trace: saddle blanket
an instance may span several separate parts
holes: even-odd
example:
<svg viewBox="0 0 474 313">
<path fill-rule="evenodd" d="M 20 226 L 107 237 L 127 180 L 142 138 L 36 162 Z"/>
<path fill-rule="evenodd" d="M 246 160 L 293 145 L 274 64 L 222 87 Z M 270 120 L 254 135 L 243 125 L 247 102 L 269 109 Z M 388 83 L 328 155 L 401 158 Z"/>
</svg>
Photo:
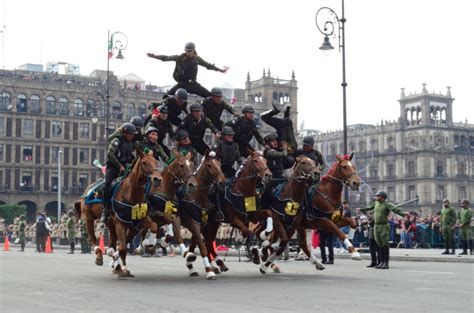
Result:
<svg viewBox="0 0 474 313">
<path fill-rule="evenodd" d="M 196 223 L 200 224 L 207 223 L 208 221 L 208 210 L 204 209 L 200 206 L 194 201 L 189 201 L 183 199 L 179 201 L 178 206 L 180 208 L 179 213 L 180 217 L 184 216 L 182 215 L 187 215 L 191 217 Z"/>
<path fill-rule="evenodd" d="M 245 216 L 247 220 L 252 218 L 256 212 L 259 206 L 260 202 L 258 196 L 244 197 L 241 195 L 233 193 L 230 189 L 230 187 L 225 187 L 225 201 L 229 202 L 234 208 L 237 212 Z"/>
<path fill-rule="evenodd" d="M 112 204 L 112 209 L 115 213 L 118 218 L 123 222 L 128 224 L 134 227 L 138 228 L 144 218 L 146 218 L 148 214 L 148 205 L 145 203 L 140 203 L 132 205 L 113 199 Z"/>
<path fill-rule="evenodd" d="M 176 216 L 176 215 L 178 211 L 175 203 L 158 194 L 151 194 L 148 198 L 148 203 L 150 211 L 150 214 L 153 215 L 155 211 L 159 211 L 166 215 Z"/>
<path fill-rule="evenodd" d="M 274 196 L 270 196 L 270 206 L 272 210 L 279 215 L 280 215 L 283 220 L 283 225 L 284 223 L 285 228 L 289 228 L 294 222 L 296 217 L 300 211 L 304 207 L 300 203 L 296 202 L 291 199 L 287 199 L 281 200 Z"/>
</svg>

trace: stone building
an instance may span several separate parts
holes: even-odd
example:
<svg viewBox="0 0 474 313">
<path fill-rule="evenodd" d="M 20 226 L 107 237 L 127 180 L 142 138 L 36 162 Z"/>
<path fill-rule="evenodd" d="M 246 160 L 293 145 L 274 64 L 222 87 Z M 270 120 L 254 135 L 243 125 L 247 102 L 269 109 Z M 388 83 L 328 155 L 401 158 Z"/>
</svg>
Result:
<svg viewBox="0 0 474 313">
<path fill-rule="evenodd" d="M 95 70 L 90 76 L 84 76 L 21 70 L 0 70 L 0 204 L 15 203 L 27 205 L 27 218 L 32 221 L 37 210 L 47 210 L 51 216 L 57 216 L 58 198 L 58 189 L 61 185 L 61 207 L 69 209 L 80 196 L 87 185 L 101 177 L 100 170 L 92 166 L 93 160 L 97 159 L 104 163 L 106 147 L 106 113 L 105 104 L 106 86 L 106 71 Z M 164 88 L 128 82 L 127 77 L 120 81 L 111 73 L 110 78 L 109 132 L 136 115 L 145 116 L 149 102 L 163 98 Z M 252 82 L 248 76 L 245 89 L 237 89 L 225 90 L 225 94 L 232 94 L 234 104 L 239 113 L 244 103 L 254 103 L 258 114 L 271 107 L 271 99 L 291 103 L 296 126 L 297 100 L 297 84 L 293 73 L 291 81 L 272 78 L 269 71 L 260 79 Z M 61 184 L 58 183 L 58 160 L 61 150 Z M 207 141 L 212 142 L 212 136 L 208 135 Z M 195 101 L 196 97 L 190 97 L 190 102 Z"/>
<path fill-rule="evenodd" d="M 360 193 L 350 192 L 350 201 L 355 205 L 362 205 L 371 200 L 371 196 L 379 189 L 386 189 L 390 201 L 401 202 L 419 197 L 418 202 L 403 207 L 424 214 L 440 212 L 442 198 L 448 197 L 457 208 L 460 199 L 467 198 L 473 200 L 474 194 L 474 126 L 466 121 L 457 123 L 453 121 L 453 99 L 448 86 L 446 94 L 428 92 L 424 83 L 422 93 L 406 95 L 403 88 L 399 99 L 400 117 L 395 121 L 382 121 L 377 125 L 348 125 L 348 152 L 355 152 L 355 159 L 360 175 L 365 182 Z M 317 145 L 330 162 L 334 162 L 334 154 L 343 152 L 343 142 L 342 131 L 317 134 Z"/>
</svg>

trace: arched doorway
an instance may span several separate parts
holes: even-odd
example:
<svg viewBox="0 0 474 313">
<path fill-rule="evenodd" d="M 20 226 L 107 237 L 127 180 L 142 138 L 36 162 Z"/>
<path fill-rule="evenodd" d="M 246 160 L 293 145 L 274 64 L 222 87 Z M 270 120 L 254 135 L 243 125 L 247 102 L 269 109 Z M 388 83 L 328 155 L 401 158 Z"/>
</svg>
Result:
<svg viewBox="0 0 474 313">
<path fill-rule="evenodd" d="M 57 201 L 50 201 L 52 202 L 48 202 L 45 206 L 45 210 L 47 213 L 48 217 L 49 217 L 56 220 L 58 215 L 58 210 L 57 212 L 58 206 Z M 62 201 L 61 203 L 61 215 L 65 212 L 66 208 L 65 204 Z"/>
<path fill-rule="evenodd" d="M 18 203 L 20 205 L 25 205 L 26 207 L 26 219 L 27 223 L 30 222 L 34 223 L 36 219 L 37 204 L 31 201 L 26 200 Z"/>
</svg>

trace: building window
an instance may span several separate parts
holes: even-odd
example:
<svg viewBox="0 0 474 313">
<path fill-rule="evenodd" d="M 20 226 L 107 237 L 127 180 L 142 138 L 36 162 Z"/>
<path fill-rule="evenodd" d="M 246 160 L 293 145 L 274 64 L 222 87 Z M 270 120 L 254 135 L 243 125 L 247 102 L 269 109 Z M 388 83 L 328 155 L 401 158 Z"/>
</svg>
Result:
<svg viewBox="0 0 474 313">
<path fill-rule="evenodd" d="M 409 186 L 408 187 L 408 199 L 415 199 L 416 197 L 416 186 L 412 185 L 411 185 Z"/>
<path fill-rule="evenodd" d="M 88 186 L 88 174 L 84 173 L 80 173 L 79 175 L 79 179 L 78 183 L 80 188 L 83 189 Z"/>
<path fill-rule="evenodd" d="M 378 141 L 375 139 L 371 139 L 370 143 L 371 149 L 371 151 L 376 152 L 378 152 L 379 148 L 378 150 Z"/>
<path fill-rule="evenodd" d="M 65 98 L 63 97 L 59 99 L 59 114 L 62 115 L 69 115 L 68 102 L 69 101 Z"/>
<path fill-rule="evenodd" d="M 129 120 L 134 116 L 135 116 L 135 105 L 132 103 L 130 103 L 127 107 L 127 115 L 126 119 Z"/>
<path fill-rule="evenodd" d="M 457 172 L 458 176 L 466 176 L 466 163 L 463 161 L 458 161 L 457 166 Z"/>
<path fill-rule="evenodd" d="M 139 106 L 138 104 L 137 111 L 137 115 L 143 118 L 145 118 L 147 113 L 146 104 L 140 104 Z"/>
<path fill-rule="evenodd" d="M 81 148 L 79 151 L 79 162 L 82 164 L 89 164 L 89 149 L 85 148 Z"/>
<path fill-rule="evenodd" d="M 52 127 L 52 137 L 57 137 L 61 136 L 62 130 L 62 122 L 58 121 L 54 121 L 51 123 Z"/>
<path fill-rule="evenodd" d="M 11 109 L 11 97 L 10 93 L 6 92 L 2 92 L 0 95 L 0 111 L 10 111 Z"/>
<path fill-rule="evenodd" d="M 46 99 L 46 114 L 55 114 L 57 113 L 56 108 L 55 98 L 51 96 L 48 96 Z"/>
<path fill-rule="evenodd" d="M 445 191 L 445 187 L 440 185 L 436 187 L 436 201 L 442 201 L 446 196 Z"/>
<path fill-rule="evenodd" d="M 0 135 L 4 135 L 5 131 L 5 119 L 4 117 L 0 117 Z"/>
<path fill-rule="evenodd" d="M 33 147 L 30 145 L 25 145 L 27 146 L 23 146 L 23 161 L 30 162 L 34 161 L 33 160 Z"/>
<path fill-rule="evenodd" d="M 466 186 L 459 186 L 458 195 L 458 200 L 460 201 L 467 198 L 467 195 Z"/>
<path fill-rule="evenodd" d="M 4 150 L 4 145 L 2 144 L 0 144 L 0 161 L 4 161 L 3 160 L 4 151 L 3 153 Z"/>
<path fill-rule="evenodd" d="M 407 166 L 407 175 L 412 176 L 416 175 L 416 165 L 415 161 L 411 160 L 413 161 L 408 161 Z"/>
<path fill-rule="evenodd" d="M 33 119 L 24 119 L 23 122 L 23 135 L 33 135 Z"/>
<path fill-rule="evenodd" d="M 40 97 L 37 95 L 32 95 L 30 99 L 30 112 L 33 113 L 39 113 L 41 112 L 40 101 Z"/>
<path fill-rule="evenodd" d="M 20 184 L 20 191 L 33 191 L 32 178 L 32 172 L 23 172 L 22 174 L 22 178 Z"/>
<path fill-rule="evenodd" d="M 118 102 L 114 102 L 112 106 L 112 116 L 114 119 L 118 119 L 121 120 L 123 116 L 123 114 L 121 110 L 121 103 L 117 101 Z"/>
<path fill-rule="evenodd" d="M 58 177 L 58 173 L 56 172 L 52 172 L 51 175 L 51 191 L 53 192 L 57 192 L 59 187 Z"/>
<path fill-rule="evenodd" d="M 76 99 L 74 102 L 74 115 L 79 116 L 83 116 L 84 114 L 84 110 L 83 101 L 80 99 Z"/>
<path fill-rule="evenodd" d="M 387 166 L 387 176 L 390 177 L 394 177 L 395 175 L 395 164 L 391 163 L 388 163 Z"/>
<path fill-rule="evenodd" d="M 60 147 L 51 147 L 51 159 L 53 163 L 57 163 L 58 162 L 58 158 L 60 149 Z"/>
<path fill-rule="evenodd" d="M 27 98 L 25 94 L 19 94 L 17 97 L 17 112 L 27 112 Z"/>
<path fill-rule="evenodd" d="M 80 138 L 85 138 L 89 139 L 89 124 L 87 123 L 80 123 L 79 132 L 80 130 Z"/>
<path fill-rule="evenodd" d="M 437 161 L 436 164 L 435 175 L 436 177 L 440 177 L 444 176 L 444 162 L 442 161 Z"/>
<path fill-rule="evenodd" d="M 374 166 L 370 168 L 370 177 L 378 177 L 378 168 L 375 166 Z"/>
<path fill-rule="evenodd" d="M 387 190 L 388 195 L 388 199 L 392 200 L 390 201 L 395 201 L 396 198 L 395 189 L 394 187 L 388 187 Z"/>
</svg>

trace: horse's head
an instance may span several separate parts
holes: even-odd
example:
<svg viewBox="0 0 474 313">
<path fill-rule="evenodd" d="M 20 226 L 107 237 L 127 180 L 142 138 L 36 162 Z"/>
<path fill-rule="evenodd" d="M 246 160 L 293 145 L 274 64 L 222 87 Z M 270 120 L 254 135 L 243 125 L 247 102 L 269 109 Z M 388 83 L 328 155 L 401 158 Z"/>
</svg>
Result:
<svg viewBox="0 0 474 313">
<path fill-rule="evenodd" d="M 249 159 L 251 168 L 252 168 L 257 178 L 262 180 L 263 183 L 268 183 L 272 177 L 272 173 L 268 167 L 267 162 L 263 155 L 255 151 L 250 151 Z"/>
<path fill-rule="evenodd" d="M 315 182 L 319 180 L 320 172 L 320 168 L 316 165 L 315 161 L 305 156 L 301 156 L 296 158 L 296 162 L 294 166 L 294 176 L 305 182 L 307 185 L 311 185 Z"/>
<path fill-rule="evenodd" d="M 142 172 L 153 185 L 155 187 L 159 186 L 161 182 L 162 178 L 158 168 L 158 161 L 154 158 L 152 153 L 145 153 L 139 149 L 137 149 L 137 153 L 139 157 L 138 161 L 137 159 L 138 164 L 137 164 Z"/>
<path fill-rule="evenodd" d="M 358 190 L 360 183 L 361 183 L 360 178 L 357 173 L 357 169 L 355 164 L 351 161 L 353 156 L 353 152 L 349 155 L 342 156 L 336 155 L 336 158 L 338 162 L 334 175 L 339 179 L 353 190 Z"/>
<path fill-rule="evenodd" d="M 221 164 L 216 158 L 215 152 L 206 151 L 206 153 L 199 170 L 198 173 L 203 179 L 211 184 L 215 184 L 219 192 L 223 192 L 225 188 L 226 183 L 226 179 L 223 173 L 221 168 Z"/>
<path fill-rule="evenodd" d="M 182 156 L 179 152 L 173 151 L 175 155 L 176 159 L 168 166 L 168 171 L 173 175 L 174 179 L 174 183 L 178 185 L 184 185 L 187 192 L 195 192 L 197 185 L 197 181 L 193 174 L 194 170 L 194 163 L 192 160 L 192 154 L 190 151 L 186 156 Z"/>
</svg>

